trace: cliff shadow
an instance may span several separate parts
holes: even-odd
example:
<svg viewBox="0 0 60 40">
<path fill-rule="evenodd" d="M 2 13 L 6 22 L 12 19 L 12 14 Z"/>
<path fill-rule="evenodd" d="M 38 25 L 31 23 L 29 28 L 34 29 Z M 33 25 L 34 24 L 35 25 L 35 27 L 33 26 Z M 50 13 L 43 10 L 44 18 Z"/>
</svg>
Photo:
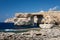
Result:
<svg viewBox="0 0 60 40">
<path fill-rule="evenodd" d="M 43 20 L 43 15 L 37 15 L 38 20 L 37 21 L 37 25 L 39 28 L 39 24 L 44 24 L 42 23 L 41 22 L 42 18 Z"/>
</svg>

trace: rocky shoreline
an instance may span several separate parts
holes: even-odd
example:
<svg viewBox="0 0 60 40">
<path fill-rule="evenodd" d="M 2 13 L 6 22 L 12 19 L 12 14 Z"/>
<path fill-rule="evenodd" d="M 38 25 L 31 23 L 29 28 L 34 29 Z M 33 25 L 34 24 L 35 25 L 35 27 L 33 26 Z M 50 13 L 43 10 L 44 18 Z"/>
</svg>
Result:
<svg viewBox="0 0 60 40">
<path fill-rule="evenodd" d="M 18 33 L 10 32 L 0 32 L 0 40 L 60 40 L 60 28 L 54 28 L 50 29 L 40 29 L 39 31 L 33 30 L 32 30 L 25 32 Z"/>
<path fill-rule="evenodd" d="M 60 11 L 46 11 L 48 12 L 44 12 L 30 13 L 31 14 L 27 13 L 17 13 L 16 12 L 15 17 L 7 19 L 6 21 L 5 19 L 5 23 L 14 23 L 14 25 L 18 25 L 20 28 L 21 25 L 29 25 L 34 26 L 35 23 L 40 29 L 41 30 L 32 30 L 30 29 L 29 31 L 20 33 L 8 32 L 0 32 L 0 40 L 60 40 Z M 56 24 L 56 28 L 55 26 Z M 29 27 L 30 26 L 28 26 L 28 27 Z"/>
</svg>

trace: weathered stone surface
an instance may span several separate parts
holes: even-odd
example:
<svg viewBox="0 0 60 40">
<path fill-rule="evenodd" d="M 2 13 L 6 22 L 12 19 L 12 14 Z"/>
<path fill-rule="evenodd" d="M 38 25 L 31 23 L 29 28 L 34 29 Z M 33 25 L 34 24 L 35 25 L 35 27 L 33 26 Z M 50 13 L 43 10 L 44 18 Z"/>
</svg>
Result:
<svg viewBox="0 0 60 40">
<path fill-rule="evenodd" d="M 60 24 L 60 11 L 48 11 L 48 12 L 41 12 L 42 13 L 38 12 L 38 14 L 28 14 L 28 13 L 27 14 L 23 14 L 21 13 L 21 14 L 16 14 L 14 18 L 7 19 L 5 22 L 13 22 L 16 25 L 17 24 L 17 25 L 27 25 L 30 24 L 31 21 L 33 21 L 31 20 L 32 18 L 30 17 L 37 16 L 37 15 L 43 15 L 43 17 L 42 20 L 40 20 L 41 21 L 41 23 L 43 23 L 43 24 L 40 24 L 40 26 L 42 29 L 40 29 L 39 31 L 31 30 L 27 32 L 22 32 L 22 33 L 5 33 L 5 32 L 0 32 L 0 40 L 60 40 L 60 26 L 58 27 L 58 26 L 55 27 L 55 25 L 57 25 Z M 37 23 L 37 20 L 38 20 L 37 17 L 34 18 L 34 22 Z M 53 28 L 51 28 L 53 26 Z M 36 18 L 36 19 L 35 18 Z M 41 19 L 41 18 L 40 19 Z M 54 25 L 54 26 L 53 25 Z M 44 29 L 43 29 L 44 28 Z"/>
<path fill-rule="evenodd" d="M 27 32 L 16 33 L 12 32 L 0 32 L 0 40 L 60 40 L 60 28 L 56 29 L 58 28 L 53 29 L 55 28 L 51 29 L 40 29 L 40 31 L 32 30 L 31 30 Z"/>
<path fill-rule="evenodd" d="M 30 20 L 26 18 L 16 18 L 19 19 L 15 22 L 13 23 L 16 25 L 29 25 L 30 24 Z"/>
<path fill-rule="evenodd" d="M 15 17 L 20 18 L 26 18 L 30 16 L 32 16 L 28 13 L 17 13 L 16 12 Z"/>
<path fill-rule="evenodd" d="M 13 23 L 14 22 L 14 18 L 8 18 L 10 19 L 6 19 L 5 22 L 8 23 Z"/>
<path fill-rule="evenodd" d="M 45 17 L 42 19 L 42 22 L 50 24 L 48 23 L 58 23 L 59 25 L 60 21 L 60 11 L 47 11 L 49 12 L 45 12 L 41 14 Z"/>
<path fill-rule="evenodd" d="M 49 28 L 53 27 L 54 24 L 40 24 L 39 27 L 42 28 Z"/>
<path fill-rule="evenodd" d="M 60 24 L 60 11 L 47 11 L 47 12 L 37 12 L 37 13 L 31 13 L 30 15 L 29 13 L 16 13 L 15 17 L 13 18 L 8 19 L 5 22 L 12 22 L 18 25 L 23 25 L 24 24 L 24 22 L 27 23 L 28 26 L 28 22 L 26 22 L 26 21 L 30 21 L 31 23 L 36 23 L 39 22 L 39 23 L 43 23 L 43 24 L 56 24 L 57 25 Z M 38 18 L 37 17 L 42 15 L 43 17 L 41 17 L 39 18 L 40 21 L 38 21 Z M 35 19 L 35 18 L 37 18 Z M 32 19 L 34 19 L 32 20 Z M 23 22 L 23 21 L 25 21 Z M 36 17 L 35 16 L 36 16 Z M 22 21 L 21 21 L 22 20 Z"/>
</svg>

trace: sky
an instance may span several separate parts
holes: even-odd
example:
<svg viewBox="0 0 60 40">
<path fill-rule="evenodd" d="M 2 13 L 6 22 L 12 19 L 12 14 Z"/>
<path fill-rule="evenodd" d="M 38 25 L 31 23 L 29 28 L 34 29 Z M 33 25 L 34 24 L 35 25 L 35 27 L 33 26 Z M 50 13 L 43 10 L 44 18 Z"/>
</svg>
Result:
<svg viewBox="0 0 60 40">
<path fill-rule="evenodd" d="M 45 11 L 52 10 L 53 8 L 53 10 L 57 8 L 59 11 L 60 9 L 60 0 L 0 0 L 0 22 L 4 22 L 6 19 L 14 17 L 15 13 L 22 12 L 32 13 L 33 12 L 38 12 L 42 10 Z"/>
</svg>

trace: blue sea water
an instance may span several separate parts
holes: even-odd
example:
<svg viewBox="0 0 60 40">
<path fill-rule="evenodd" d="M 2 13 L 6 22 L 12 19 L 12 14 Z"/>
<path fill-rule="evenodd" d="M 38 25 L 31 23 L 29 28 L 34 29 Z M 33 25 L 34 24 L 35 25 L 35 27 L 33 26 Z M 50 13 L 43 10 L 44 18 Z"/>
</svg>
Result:
<svg viewBox="0 0 60 40">
<path fill-rule="evenodd" d="M 0 30 L 3 29 L 21 29 L 32 28 L 37 28 L 39 27 L 35 24 L 34 26 L 29 25 L 17 26 L 13 24 L 15 23 L 8 23 L 0 22 Z"/>
</svg>

